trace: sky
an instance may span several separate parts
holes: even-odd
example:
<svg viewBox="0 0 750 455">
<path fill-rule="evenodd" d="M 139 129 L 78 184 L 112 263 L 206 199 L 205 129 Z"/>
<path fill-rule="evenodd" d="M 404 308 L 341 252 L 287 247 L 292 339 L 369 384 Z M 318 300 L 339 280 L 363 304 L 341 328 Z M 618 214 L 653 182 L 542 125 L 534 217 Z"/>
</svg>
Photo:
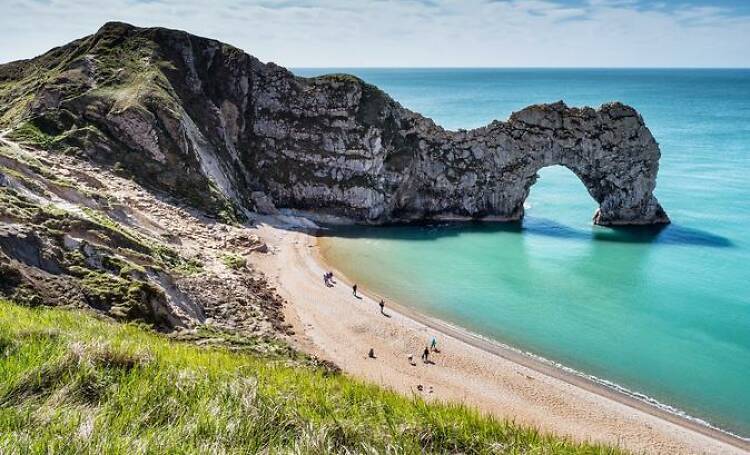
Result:
<svg viewBox="0 0 750 455">
<path fill-rule="evenodd" d="M 306 67 L 750 67 L 750 0 L 528 0 L 213 0 L 0 0 L 0 62 L 33 57 L 54 47 L 95 32 L 105 21 L 118 20 L 141 26 L 160 26 L 179 29 L 227 42 L 263 60 L 293 68 Z"/>
</svg>

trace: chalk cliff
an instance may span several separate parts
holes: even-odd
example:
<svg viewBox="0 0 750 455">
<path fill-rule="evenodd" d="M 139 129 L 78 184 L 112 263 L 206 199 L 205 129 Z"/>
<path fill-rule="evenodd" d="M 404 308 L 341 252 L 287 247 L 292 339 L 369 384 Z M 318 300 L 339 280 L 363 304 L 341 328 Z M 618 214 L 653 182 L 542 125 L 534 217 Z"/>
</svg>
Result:
<svg viewBox="0 0 750 455">
<path fill-rule="evenodd" d="M 670 221 L 654 195 L 660 155 L 659 146 L 635 109 L 618 103 L 593 108 L 570 108 L 561 102 L 528 107 L 503 120 L 469 131 L 447 131 L 428 119 L 403 107 L 380 90 L 355 77 L 342 74 L 303 79 L 272 63 L 266 64 L 234 47 L 179 31 L 157 28 L 139 28 L 121 23 L 107 23 L 98 32 L 33 59 L 0 66 L 0 128 L 11 130 L 8 137 L 85 157 L 109 165 L 148 187 L 184 198 L 193 205 L 226 216 L 252 211 L 270 212 L 286 208 L 373 224 L 433 218 L 487 218 L 514 220 L 523 217 L 523 203 L 541 167 L 563 165 L 577 175 L 600 206 L 593 221 L 602 225 L 665 224 Z"/>
</svg>

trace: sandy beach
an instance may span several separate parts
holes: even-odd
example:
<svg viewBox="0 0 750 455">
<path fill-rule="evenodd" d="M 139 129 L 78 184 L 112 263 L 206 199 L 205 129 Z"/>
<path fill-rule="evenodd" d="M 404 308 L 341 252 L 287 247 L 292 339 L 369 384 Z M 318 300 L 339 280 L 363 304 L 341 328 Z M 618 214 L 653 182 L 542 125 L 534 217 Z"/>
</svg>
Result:
<svg viewBox="0 0 750 455">
<path fill-rule="evenodd" d="M 348 374 L 407 395 L 419 395 L 426 399 L 464 403 L 501 418 L 509 419 L 580 441 L 595 441 L 622 447 L 636 453 L 685 454 L 732 454 L 749 453 L 750 446 L 743 441 L 682 418 L 523 354 L 389 302 L 383 316 L 377 303 L 381 297 L 360 288 L 361 299 L 352 295 L 351 282 L 335 271 L 336 286 L 325 287 L 322 274 L 332 268 L 324 263 L 317 248 L 316 237 L 304 230 L 275 224 L 260 224 L 258 233 L 271 247 L 273 254 L 253 257 L 253 262 L 277 287 L 278 292 L 287 300 L 286 317 L 296 333 L 294 340 L 302 350 L 334 362 Z M 437 337 L 440 353 L 432 353 L 428 365 L 420 360 L 420 354 L 433 335 Z M 377 359 L 367 358 L 369 348 L 374 348 Z M 411 365 L 407 359 L 411 353 L 417 365 Z"/>
</svg>

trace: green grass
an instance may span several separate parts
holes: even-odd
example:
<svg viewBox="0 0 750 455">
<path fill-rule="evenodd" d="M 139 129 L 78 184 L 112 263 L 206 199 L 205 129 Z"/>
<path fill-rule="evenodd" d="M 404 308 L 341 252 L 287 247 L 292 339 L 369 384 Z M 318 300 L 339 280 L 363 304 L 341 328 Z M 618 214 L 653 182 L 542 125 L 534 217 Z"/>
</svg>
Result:
<svg viewBox="0 0 750 455">
<path fill-rule="evenodd" d="M 220 259 L 225 266 L 231 269 L 236 270 L 246 267 L 248 261 L 243 257 L 239 255 L 231 253 L 227 253 L 222 255 Z"/>
<path fill-rule="evenodd" d="M 312 81 L 319 82 L 328 82 L 332 81 L 336 82 L 353 83 L 358 84 L 363 83 L 363 80 L 351 74 L 345 73 L 332 73 L 311 78 Z"/>
<path fill-rule="evenodd" d="M 24 144 L 38 146 L 48 150 L 53 149 L 56 145 L 59 139 L 40 130 L 38 126 L 31 122 L 25 122 L 13 130 L 10 136 L 13 139 Z"/>
<path fill-rule="evenodd" d="M 569 454 L 621 453 L 611 448 L 576 444 L 509 423 L 496 421 L 461 406 L 428 404 L 417 398 L 412 399 L 294 360 L 295 355 L 260 355 L 218 347 L 203 347 L 170 339 L 135 325 L 122 325 L 98 319 L 84 312 L 44 308 L 31 309 L 0 300 L 0 453 L 291 453 L 422 453 L 427 452 Z"/>
</svg>

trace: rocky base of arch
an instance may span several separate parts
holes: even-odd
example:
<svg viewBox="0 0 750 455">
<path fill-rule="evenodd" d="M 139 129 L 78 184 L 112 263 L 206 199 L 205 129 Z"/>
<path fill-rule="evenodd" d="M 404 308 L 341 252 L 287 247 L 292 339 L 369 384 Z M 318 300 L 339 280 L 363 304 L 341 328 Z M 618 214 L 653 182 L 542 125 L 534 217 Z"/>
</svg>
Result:
<svg viewBox="0 0 750 455">
<path fill-rule="evenodd" d="M 651 225 L 662 225 L 669 224 L 671 220 L 658 202 L 654 196 L 644 207 L 632 207 L 612 209 L 597 209 L 592 219 L 594 224 L 602 226 L 628 226 Z"/>
</svg>

